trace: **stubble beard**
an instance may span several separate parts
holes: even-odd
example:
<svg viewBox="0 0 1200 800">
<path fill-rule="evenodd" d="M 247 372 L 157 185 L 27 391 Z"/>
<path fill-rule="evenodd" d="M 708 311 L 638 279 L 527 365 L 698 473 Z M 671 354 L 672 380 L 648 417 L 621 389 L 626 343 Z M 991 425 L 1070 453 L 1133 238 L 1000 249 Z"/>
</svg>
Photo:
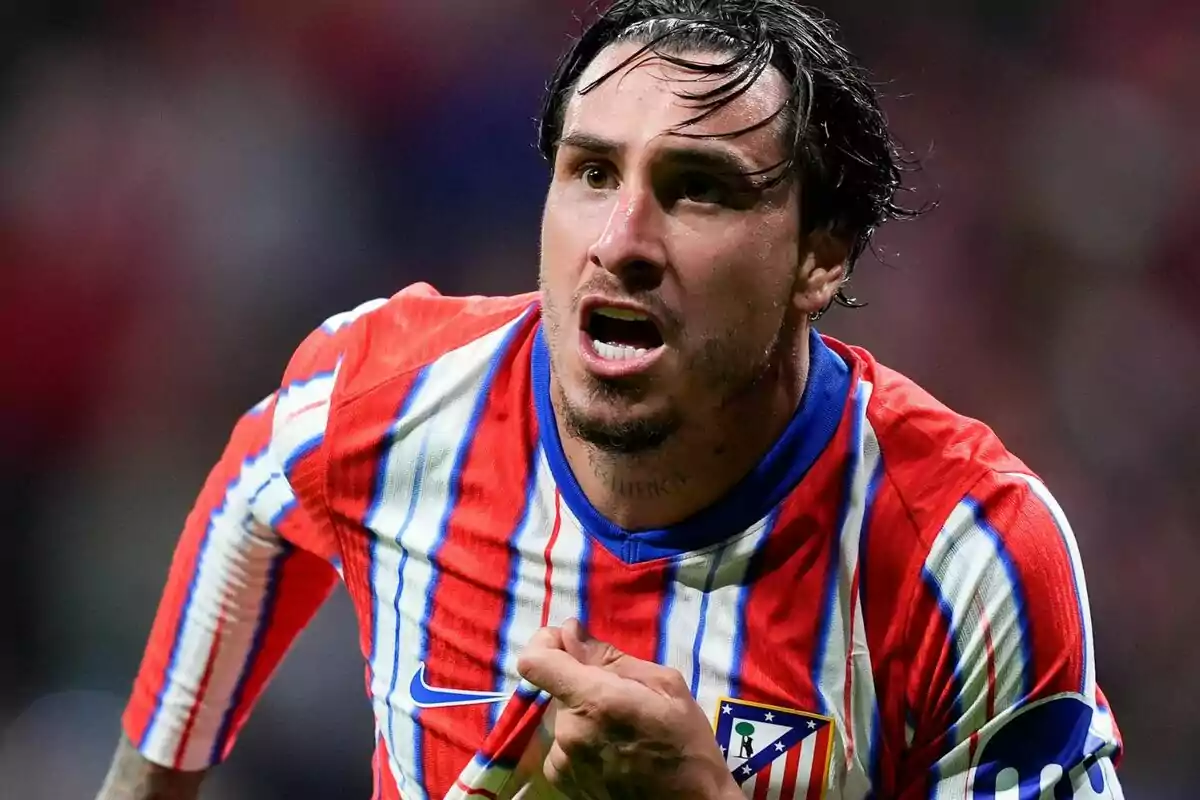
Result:
<svg viewBox="0 0 1200 800">
<path fill-rule="evenodd" d="M 653 384 L 641 379 L 627 381 L 609 380 L 588 376 L 587 397 L 583 403 L 576 403 L 559 385 L 557 398 L 563 424 L 568 434 L 592 446 L 602 453 L 615 456 L 646 456 L 660 451 L 680 434 L 685 425 L 683 410 L 673 403 L 655 414 L 620 414 L 620 408 L 631 406 L 653 389 Z M 694 381 L 713 390 L 704 401 L 714 411 L 721 411 L 752 395 L 767 382 L 778 366 L 778 359 L 786 356 L 782 326 L 768 347 L 749 352 L 745 346 L 731 346 L 734 339 L 730 336 L 708 339 L 689 360 L 685 372 Z M 699 431 L 706 438 L 737 434 L 731 431 Z M 605 409 L 602 413 L 589 412 L 589 408 Z M 702 419 L 709 414 L 694 414 Z"/>
<path fill-rule="evenodd" d="M 586 400 L 576 403 L 556 380 L 555 400 L 566 433 L 591 446 L 600 455 L 636 458 L 655 455 L 679 435 L 686 425 L 683 410 L 673 403 L 657 413 L 648 415 L 621 414 L 618 409 L 631 406 L 654 387 L 646 379 L 614 380 L 588 375 Z M 766 346 L 749 347 L 738 341 L 736 327 L 726 331 L 724 335 L 706 338 L 688 360 L 685 371 L 698 385 L 717 388 L 704 399 L 712 411 L 721 411 L 755 394 L 777 371 L 781 360 L 793 356 L 783 303 L 774 303 L 774 310 L 780 317 L 774 336 Z M 548 302 L 546 287 L 539 281 L 542 292 L 542 315 L 550 351 L 551 368 L 555 369 L 561 338 L 561 321 L 557 307 Z M 735 431 L 698 431 L 707 436 L 736 435 Z M 605 409 L 605 413 L 590 413 L 588 407 Z M 687 416 L 704 418 L 709 415 L 702 412 Z"/>
</svg>

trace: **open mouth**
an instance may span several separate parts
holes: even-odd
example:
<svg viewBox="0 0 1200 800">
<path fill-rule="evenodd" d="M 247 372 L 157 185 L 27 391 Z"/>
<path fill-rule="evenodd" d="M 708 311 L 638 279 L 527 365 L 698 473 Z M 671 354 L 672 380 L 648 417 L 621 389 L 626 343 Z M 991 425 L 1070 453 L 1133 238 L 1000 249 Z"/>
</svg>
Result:
<svg viewBox="0 0 1200 800">
<path fill-rule="evenodd" d="M 638 359 L 649 354 L 663 345 L 664 341 L 656 323 L 646 314 L 635 310 L 608 306 L 598 306 L 587 314 L 584 329 L 597 355 L 606 360 L 615 361 Z"/>
</svg>

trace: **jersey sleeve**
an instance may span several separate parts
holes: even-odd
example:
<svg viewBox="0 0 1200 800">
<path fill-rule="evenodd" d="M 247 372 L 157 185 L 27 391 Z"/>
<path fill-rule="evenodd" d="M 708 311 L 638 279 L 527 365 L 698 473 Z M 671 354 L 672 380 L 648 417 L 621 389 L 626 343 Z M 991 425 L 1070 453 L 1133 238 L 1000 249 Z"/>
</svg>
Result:
<svg viewBox="0 0 1200 800">
<path fill-rule="evenodd" d="M 913 667 L 906 690 L 909 718 L 902 797 L 940 800 L 1065 798 L 1115 800 L 1123 797 L 1114 766 L 1121 754 L 1121 736 L 1096 681 L 1091 622 L 1084 576 L 1074 535 L 1060 507 L 1042 483 L 1030 475 L 989 475 L 956 506 L 933 542 L 923 567 L 908 625 Z"/>
<path fill-rule="evenodd" d="M 377 306 L 377 302 L 333 318 L 307 338 L 292 359 L 280 388 L 240 418 L 220 459 L 210 473 L 182 530 L 139 671 L 122 721 L 125 734 L 147 760 L 180 770 L 200 770 L 224 760 L 255 702 L 292 643 L 326 599 L 335 583 L 340 562 L 337 542 L 323 514 L 323 442 L 344 341 L 353 319 Z"/>
</svg>

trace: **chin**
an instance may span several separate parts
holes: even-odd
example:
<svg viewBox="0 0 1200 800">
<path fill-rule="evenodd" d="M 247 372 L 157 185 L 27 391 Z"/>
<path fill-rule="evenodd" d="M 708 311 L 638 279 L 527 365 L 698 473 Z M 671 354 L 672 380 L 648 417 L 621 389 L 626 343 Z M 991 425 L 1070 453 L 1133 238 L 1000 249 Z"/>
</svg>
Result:
<svg viewBox="0 0 1200 800">
<path fill-rule="evenodd" d="M 660 448 L 677 432 L 681 423 L 678 413 L 666 402 L 655 402 L 642 393 L 603 383 L 599 386 L 581 391 L 560 393 L 562 421 L 568 434 L 605 451 L 624 454 L 644 453 Z"/>
</svg>

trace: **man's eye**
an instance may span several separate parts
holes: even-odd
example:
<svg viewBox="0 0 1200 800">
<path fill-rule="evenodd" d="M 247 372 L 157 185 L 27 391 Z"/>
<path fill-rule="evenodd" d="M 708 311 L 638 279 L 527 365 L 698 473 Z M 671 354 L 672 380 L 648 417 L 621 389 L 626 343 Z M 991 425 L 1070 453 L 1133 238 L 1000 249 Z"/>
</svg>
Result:
<svg viewBox="0 0 1200 800">
<path fill-rule="evenodd" d="M 700 174 L 684 175 L 680 180 L 679 191 L 679 197 L 692 202 L 707 204 L 722 203 L 728 193 L 720 182 L 708 176 Z"/>
<path fill-rule="evenodd" d="M 608 170 L 599 165 L 591 164 L 583 167 L 581 171 L 581 176 L 586 185 L 590 188 L 598 190 L 608 188 L 611 184 L 611 176 Z"/>
</svg>

